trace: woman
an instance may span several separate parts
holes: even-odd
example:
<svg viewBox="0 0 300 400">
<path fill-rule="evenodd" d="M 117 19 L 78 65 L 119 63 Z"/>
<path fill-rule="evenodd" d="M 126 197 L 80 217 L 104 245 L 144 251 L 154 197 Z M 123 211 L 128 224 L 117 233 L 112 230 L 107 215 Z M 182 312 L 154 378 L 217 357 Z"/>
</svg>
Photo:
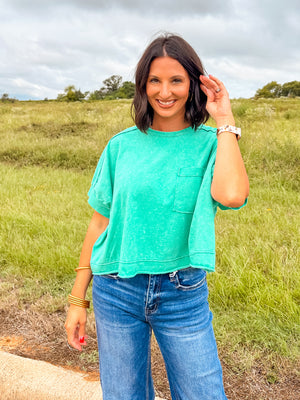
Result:
<svg viewBox="0 0 300 400">
<path fill-rule="evenodd" d="M 164 35 L 154 40 L 145 51 L 138 64 L 136 72 L 136 91 L 133 103 L 135 126 L 116 135 L 109 141 L 100 158 L 89 193 L 89 203 L 95 210 L 84 241 L 75 283 L 69 298 L 70 306 L 66 323 L 69 344 L 80 351 L 85 343 L 86 308 L 89 304 L 84 298 L 93 274 L 93 301 L 96 320 L 100 363 L 100 375 L 104 400 L 154 399 L 150 357 L 150 339 L 153 330 L 164 358 L 173 399 L 197 400 L 202 399 L 226 399 L 223 387 L 222 374 L 211 321 L 212 317 L 207 301 L 208 292 L 205 273 L 214 270 L 215 255 L 214 218 L 218 206 L 223 209 L 242 207 L 246 202 L 249 190 L 248 179 L 238 145 L 240 130 L 236 128 L 227 91 L 222 82 L 211 75 L 205 76 L 201 61 L 188 43 L 176 35 Z M 210 115 L 216 122 L 218 130 L 203 125 Z"/>
</svg>

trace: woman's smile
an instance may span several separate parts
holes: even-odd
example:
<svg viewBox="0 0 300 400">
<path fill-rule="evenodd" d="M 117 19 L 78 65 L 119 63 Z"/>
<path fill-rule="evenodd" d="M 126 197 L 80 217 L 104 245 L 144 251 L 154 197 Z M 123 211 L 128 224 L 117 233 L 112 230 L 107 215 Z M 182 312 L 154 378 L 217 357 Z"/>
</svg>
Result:
<svg viewBox="0 0 300 400">
<path fill-rule="evenodd" d="M 163 101 L 158 99 L 157 101 L 160 106 L 164 108 L 168 108 L 172 106 L 173 106 L 173 105 L 176 101 L 177 100 Z"/>
</svg>

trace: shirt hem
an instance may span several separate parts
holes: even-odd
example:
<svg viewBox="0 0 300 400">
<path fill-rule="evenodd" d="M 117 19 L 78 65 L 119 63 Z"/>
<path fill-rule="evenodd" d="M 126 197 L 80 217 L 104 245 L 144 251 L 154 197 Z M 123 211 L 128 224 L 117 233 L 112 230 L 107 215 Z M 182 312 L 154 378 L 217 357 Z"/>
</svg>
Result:
<svg viewBox="0 0 300 400">
<path fill-rule="evenodd" d="M 117 274 L 121 278 L 131 278 L 138 274 L 158 274 L 171 273 L 184 268 L 191 267 L 202 269 L 208 272 L 214 272 L 215 253 L 205 252 L 203 253 L 198 253 L 171 260 L 145 260 L 128 262 L 120 261 L 113 261 L 100 263 L 96 263 L 91 260 L 91 267 L 93 275 Z"/>
<path fill-rule="evenodd" d="M 107 218 L 111 217 L 110 216 L 110 209 L 102 205 L 99 205 L 96 200 L 92 197 L 91 196 L 88 200 L 88 204 L 96 211 L 100 214 Z"/>
</svg>

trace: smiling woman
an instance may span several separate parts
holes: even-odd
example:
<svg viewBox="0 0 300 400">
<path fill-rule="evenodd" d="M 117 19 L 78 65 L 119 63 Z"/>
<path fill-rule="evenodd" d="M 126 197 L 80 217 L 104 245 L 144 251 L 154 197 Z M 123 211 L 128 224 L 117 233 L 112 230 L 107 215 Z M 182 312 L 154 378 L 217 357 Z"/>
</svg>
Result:
<svg viewBox="0 0 300 400">
<path fill-rule="evenodd" d="M 212 325 L 212 314 L 209 308 L 206 274 L 215 270 L 214 218 L 217 209 L 240 208 L 245 204 L 248 193 L 248 180 L 238 145 L 228 94 L 223 83 L 213 76 L 206 77 L 200 59 L 188 43 L 178 36 L 168 35 L 158 38 L 149 45 L 138 64 L 136 74 L 136 91 L 133 104 L 136 125 L 112 137 L 101 155 L 89 193 L 89 203 L 94 211 L 82 249 L 76 280 L 69 299 L 70 307 L 66 323 L 69 344 L 80 351 L 85 344 L 86 308 L 89 304 L 84 297 L 93 274 L 93 301 L 96 320 L 100 365 L 100 374 L 104 400 L 154 399 L 154 389 L 151 372 L 150 350 L 151 336 L 153 330 L 165 361 L 172 398 L 188 400 L 226 400 L 222 379 L 222 372 Z M 209 115 L 214 118 L 219 129 L 218 137 L 215 128 L 203 126 Z"/>
</svg>

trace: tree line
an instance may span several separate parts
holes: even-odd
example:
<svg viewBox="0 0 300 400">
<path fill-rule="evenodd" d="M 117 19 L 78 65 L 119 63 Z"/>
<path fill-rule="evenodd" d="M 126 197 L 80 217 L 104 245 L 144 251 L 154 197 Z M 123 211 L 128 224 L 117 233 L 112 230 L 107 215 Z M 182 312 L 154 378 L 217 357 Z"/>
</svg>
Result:
<svg viewBox="0 0 300 400">
<path fill-rule="evenodd" d="M 113 75 L 103 81 L 103 86 L 99 89 L 92 92 L 86 92 L 82 93 L 81 90 L 76 89 L 74 85 L 70 85 L 64 89 L 64 93 L 57 96 L 57 101 L 72 101 L 93 100 L 101 100 L 105 99 L 109 100 L 118 99 L 129 99 L 134 97 L 135 89 L 135 84 L 129 81 L 122 82 L 122 77 L 119 75 Z"/>
<path fill-rule="evenodd" d="M 293 81 L 285 83 L 282 85 L 276 82 L 277 81 L 272 81 L 256 91 L 254 98 L 268 98 L 291 97 L 295 97 L 300 96 L 300 82 L 298 81 Z"/>
</svg>

